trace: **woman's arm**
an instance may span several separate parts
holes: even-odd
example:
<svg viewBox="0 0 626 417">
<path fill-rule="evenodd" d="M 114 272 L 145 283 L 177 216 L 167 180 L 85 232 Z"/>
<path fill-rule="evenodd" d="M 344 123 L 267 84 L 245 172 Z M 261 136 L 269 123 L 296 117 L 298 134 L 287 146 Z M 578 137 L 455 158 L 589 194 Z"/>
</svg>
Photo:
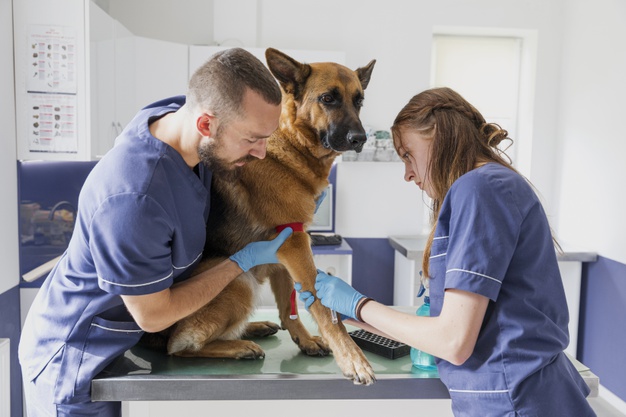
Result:
<svg viewBox="0 0 626 417">
<path fill-rule="evenodd" d="M 439 317 L 422 317 L 404 313 L 374 301 L 370 301 L 361 308 L 361 316 L 365 323 L 349 320 L 351 324 L 404 343 L 457 365 L 463 364 L 473 352 L 486 310 L 490 300 L 482 295 L 460 290 L 450 289 L 445 292 L 443 308 Z"/>
</svg>

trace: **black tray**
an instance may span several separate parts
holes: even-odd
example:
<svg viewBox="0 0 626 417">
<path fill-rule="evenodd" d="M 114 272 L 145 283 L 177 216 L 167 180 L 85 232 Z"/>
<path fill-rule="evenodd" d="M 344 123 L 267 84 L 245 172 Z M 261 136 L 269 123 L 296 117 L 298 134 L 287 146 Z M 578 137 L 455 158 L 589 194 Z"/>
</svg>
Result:
<svg viewBox="0 0 626 417">
<path fill-rule="evenodd" d="M 390 359 L 396 359 L 405 356 L 410 353 L 410 346 L 400 342 L 363 330 L 354 330 L 356 331 L 349 332 L 349 334 L 358 346 L 365 350 Z"/>
</svg>

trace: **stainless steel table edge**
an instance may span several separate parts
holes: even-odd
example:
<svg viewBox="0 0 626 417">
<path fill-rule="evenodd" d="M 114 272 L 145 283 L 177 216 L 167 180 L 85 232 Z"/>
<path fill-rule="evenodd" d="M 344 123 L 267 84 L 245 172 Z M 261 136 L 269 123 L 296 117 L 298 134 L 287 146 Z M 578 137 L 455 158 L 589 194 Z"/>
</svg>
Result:
<svg viewBox="0 0 626 417">
<path fill-rule="evenodd" d="M 92 382 L 92 401 L 182 401 L 207 400 L 255 400 L 368 399 L 445 399 L 450 397 L 448 391 L 439 378 L 424 378 L 408 374 L 396 375 L 387 374 L 378 376 L 375 384 L 368 386 L 356 385 L 340 376 L 283 374 L 269 375 L 260 375 L 186 376 L 182 378 L 178 376 L 144 375 L 116 377 L 96 379 Z"/>
<path fill-rule="evenodd" d="M 429 236 L 423 235 L 395 235 L 388 237 L 388 240 L 393 249 L 404 255 L 408 259 L 417 260 L 421 261 L 423 250 Z M 563 252 L 557 252 L 557 260 L 562 262 L 566 261 L 581 262 L 596 262 L 598 257 L 598 253 L 591 251 L 584 251 L 570 250 L 566 247 Z"/>
</svg>

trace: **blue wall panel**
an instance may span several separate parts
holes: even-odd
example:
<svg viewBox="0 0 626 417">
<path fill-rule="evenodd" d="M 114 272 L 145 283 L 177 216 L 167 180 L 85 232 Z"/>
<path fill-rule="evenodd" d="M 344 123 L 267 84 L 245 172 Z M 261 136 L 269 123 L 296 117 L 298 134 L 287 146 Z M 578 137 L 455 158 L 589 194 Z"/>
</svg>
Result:
<svg viewBox="0 0 626 417">
<path fill-rule="evenodd" d="M 605 258 L 599 257 L 596 263 L 584 264 L 582 280 L 581 309 L 578 352 L 579 360 L 591 369 L 600 378 L 600 383 L 626 402 L 626 326 L 624 322 L 626 318 L 626 265 Z"/>
<path fill-rule="evenodd" d="M 17 286 L 10 290 L 0 294 L 0 338 L 10 338 L 11 359 L 10 363 L 11 373 L 10 379 L 11 393 L 11 417 L 21 417 L 23 414 L 21 373 L 17 356 L 17 349 L 19 341 L 21 325 L 20 316 L 20 298 L 19 287 Z"/>
<path fill-rule="evenodd" d="M 388 239 L 384 238 L 344 238 L 353 249 L 352 280 L 353 287 L 365 295 L 373 298 L 377 301 L 387 305 L 393 305 L 394 250 L 389 243 Z"/>
</svg>

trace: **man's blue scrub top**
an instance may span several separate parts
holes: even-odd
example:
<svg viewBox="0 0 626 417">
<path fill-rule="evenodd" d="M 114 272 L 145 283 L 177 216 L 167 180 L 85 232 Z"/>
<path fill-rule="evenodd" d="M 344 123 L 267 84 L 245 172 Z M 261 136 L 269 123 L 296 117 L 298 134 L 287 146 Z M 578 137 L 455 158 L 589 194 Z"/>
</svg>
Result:
<svg viewBox="0 0 626 417">
<path fill-rule="evenodd" d="M 209 211 L 211 173 L 200 164 L 197 174 L 187 165 L 178 152 L 149 133 L 149 122 L 160 116 L 177 110 L 185 103 L 185 97 L 179 96 L 157 102 L 140 111 L 118 138 L 115 147 L 98 162 L 86 180 L 80 194 L 75 229 L 67 250 L 43 284 L 32 306 L 25 323 L 19 349 L 20 360 L 25 371 L 24 378 L 32 382 L 48 363 L 59 373 L 53 402 L 58 404 L 89 401 L 91 380 L 113 359 L 135 344 L 143 333 L 123 305 L 120 295 L 139 295 L 157 292 L 169 287 L 176 281 L 187 278 L 193 266 L 200 260 L 205 242 L 205 226 Z"/>
<path fill-rule="evenodd" d="M 465 174 L 452 185 L 441 207 L 430 256 L 430 283 L 431 317 L 441 314 L 445 289 L 457 289 L 480 294 L 491 299 L 473 354 L 463 365 L 457 366 L 440 359 L 436 360 L 440 376 L 450 391 L 455 416 L 581 416 L 594 415 L 585 399 L 590 391 L 563 351 L 568 345 L 568 310 L 549 225 L 541 204 L 526 179 L 500 164 L 490 163 Z"/>
</svg>

